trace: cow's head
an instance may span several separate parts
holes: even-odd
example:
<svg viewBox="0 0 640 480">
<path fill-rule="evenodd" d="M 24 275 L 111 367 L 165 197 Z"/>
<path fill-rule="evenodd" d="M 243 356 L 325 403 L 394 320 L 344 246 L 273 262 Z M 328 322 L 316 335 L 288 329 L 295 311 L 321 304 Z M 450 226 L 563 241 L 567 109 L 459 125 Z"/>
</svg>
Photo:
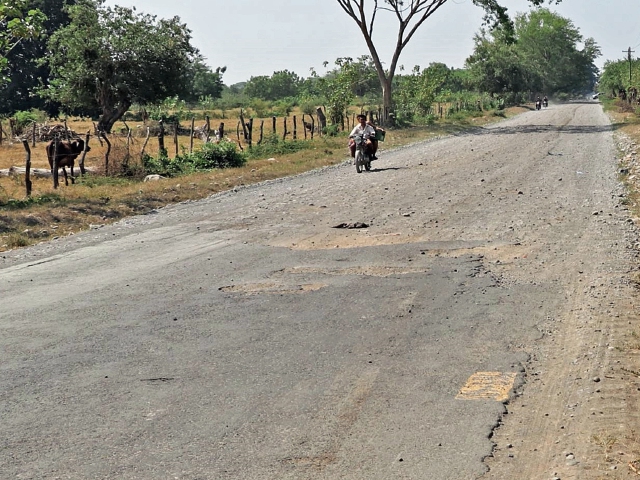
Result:
<svg viewBox="0 0 640 480">
<path fill-rule="evenodd" d="M 79 138 L 72 142 L 71 144 L 75 154 L 76 153 L 79 154 L 83 152 L 85 144 L 84 140 L 83 140 Z M 91 149 L 87 144 L 87 151 L 88 153 Z"/>
</svg>

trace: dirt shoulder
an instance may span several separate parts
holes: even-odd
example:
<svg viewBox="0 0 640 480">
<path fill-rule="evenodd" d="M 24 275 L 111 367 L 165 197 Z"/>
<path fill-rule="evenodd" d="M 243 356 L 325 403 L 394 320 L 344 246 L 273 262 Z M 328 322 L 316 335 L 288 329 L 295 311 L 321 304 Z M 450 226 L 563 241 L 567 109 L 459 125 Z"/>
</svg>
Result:
<svg viewBox="0 0 640 480">
<path fill-rule="evenodd" d="M 638 415 L 640 382 L 640 330 L 638 326 L 638 238 L 637 194 L 639 185 L 635 179 L 637 146 L 633 138 L 637 138 L 637 127 L 624 123 L 620 116 L 612 115 L 612 129 L 617 151 L 604 155 L 593 164 L 579 162 L 570 174 L 576 178 L 594 174 L 598 164 L 618 166 L 617 187 L 598 204 L 593 203 L 594 197 L 585 191 L 583 204 L 574 206 L 562 215 L 590 217 L 590 230 L 577 237 L 569 230 L 566 235 L 575 241 L 564 257 L 549 257 L 545 275 L 553 277 L 559 268 L 574 278 L 575 282 L 558 281 L 557 288 L 562 289 L 565 300 L 557 315 L 540 325 L 541 340 L 534 345 L 526 368 L 525 383 L 508 405 L 508 414 L 493 436 L 496 446 L 493 456 L 486 460 L 490 470 L 486 477 L 492 479 L 520 478 L 535 479 L 618 479 L 637 478 L 640 471 L 640 419 Z M 550 149 L 547 155 L 572 155 L 589 153 L 555 151 Z M 579 123 L 581 119 L 577 116 L 572 123 Z M 608 176 L 600 170 L 597 175 Z"/>
</svg>

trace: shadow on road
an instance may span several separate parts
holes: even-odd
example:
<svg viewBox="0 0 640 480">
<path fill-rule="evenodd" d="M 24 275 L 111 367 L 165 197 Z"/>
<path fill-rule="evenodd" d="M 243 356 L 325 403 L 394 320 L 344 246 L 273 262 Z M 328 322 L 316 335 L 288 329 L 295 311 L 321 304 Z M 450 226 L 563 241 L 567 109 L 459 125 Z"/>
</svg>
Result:
<svg viewBox="0 0 640 480">
<path fill-rule="evenodd" d="M 368 173 L 375 173 L 382 172 L 390 170 L 400 170 L 407 169 L 407 167 L 388 167 L 384 168 L 372 168 L 372 170 Z"/>
<path fill-rule="evenodd" d="M 480 128 L 467 132 L 468 135 L 492 135 L 515 134 L 529 134 L 554 132 L 566 134 L 584 134 L 595 133 L 612 132 L 622 127 L 621 122 L 609 125 L 527 125 L 503 127 L 485 128 Z"/>
</svg>

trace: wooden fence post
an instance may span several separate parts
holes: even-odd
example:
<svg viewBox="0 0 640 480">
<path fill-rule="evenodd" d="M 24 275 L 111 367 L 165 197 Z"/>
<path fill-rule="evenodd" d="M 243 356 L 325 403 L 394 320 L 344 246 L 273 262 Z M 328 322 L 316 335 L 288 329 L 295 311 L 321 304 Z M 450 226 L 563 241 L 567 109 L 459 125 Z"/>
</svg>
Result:
<svg viewBox="0 0 640 480">
<path fill-rule="evenodd" d="M 0 146 L 2 145 L 3 141 L 3 134 L 2 121 L 0 118 Z"/>
<path fill-rule="evenodd" d="M 32 133 L 32 146 L 35 147 L 36 145 L 36 129 L 37 123 L 35 122 L 33 122 Z"/>
<path fill-rule="evenodd" d="M 221 142 L 224 137 L 224 130 L 225 126 L 224 122 L 221 122 L 219 126 L 217 137 L 217 140 Z"/>
<path fill-rule="evenodd" d="M 276 128 L 276 122 L 277 120 L 275 116 L 273 116 L 272 119 L 272 124 L 273 136 L 275 137 L 277 135 Z"/>
<path fill-rule="evenodd" d="M 52 164 L 52 168 L 53 188 L 57 189 L 59 185 L 58 178 L 58 156 L 59 138 L 56 134 L 54 141 L 54 147 Z"/>
<path fill-rule="evenodd" d="M 192 154 L 193 152 L 193 141 L 194 131 L 195 117 L 192 117 L 190 128 L 190 142 L 189 153 Z"/>
<path fill-rule="evenodd" d="M 85 141 L 83 150 L 82 155 L 79 162 L 79 167 L 81 172 L 81 176 L 84 176 L 85 172 L 85 158 L 88 150 L 88 146 L 90 138 L 90 131 L 87 131 L 87 132 L 85 136 Z"/>
<path fill-rule="evenodd" d="M 165 147 L 164 140 L 164 136 L 165 132 L 164 127 L 163 120 L 160 120 L 159 123 L 158 144 L 159 142 L 159 155 L 162 157 L 166 157 L 168 156 L 167 151 Z"/>
<path fill-rule="evenodd" d="M 207 114 L 207 116 L 205 116 L 205 120 L 206 136 L 205 143 L 209 143 L 210 139 L 210 118 Z"/>
<path fill-rule="evenodd" d="M 147 132 L 146 137 L 141 150 L 140 157 L 141 161 L 144 157 L 144 152 L 150 138 L 150 128 L 151 127 L 147 126 Z"/>
<path fill-rule="evenodd" d="M 98 140 L 101 147 L 103 147 L 102 139 L 100 133 L 100 131 L 97 126 L 95 122 L 93 122 L 94 130 L 95 135 Z"/>
<path fill-rule="evenodd" d="M 28 140 L 24 139 L 23 141 L 23 145 L 25 149 L 26 153 L 25 168 L 25 177 L 26 195 L 27 197 L 31 196 L 32 187 L 32 183 L 30 178 L 31 160 L 31 152 L 29 146 Z"/>
<path fill-rule="evenodd" d="M 248 144 L 249 148 L 252 148 L 252 138 L 253 122 L 253 118 L 250 118 L 248 124 L 247 131 L 248 129 L 248 136 L 247 141 L 248 139 Z"/>
<path fill-rule="evenodd" d="M 260 137 L 258 143 L 259 144 L 261 144 L 263 140 L 264 121 L 265 120 L 261 120 L 260 127 Z"/>
<path fill-rule="evenodd" d="M 243 135 L 245 141 L 249 140 L 248 139 L 248 135 L 247 126 L 244 119 L 243 111 L 241 108 L 240 113 L 240 121 L 242 125 Z"/>
<path fill-rule="evenodd" d="M 293 136 L 292 135 L 293 140 L 297 140 L 297 120 L 296 115 L 293 115 Z"/>
<path fill-rule="evenodd" d="M 325 130 L 326 126 L 326 117 L 321 107 L 318 107 L 316 111 L 317 116 L 318 120 L 318 131 L 321 135 L 324 130 Z"/>
<path fill-rule="evenodd" d="M 287 117 L 284 117 L 284 126 L 283 141 L 285 141 L 288 134 L 287 127 Z"/>
<path fill-rule="evenodd" d="M 175 149 L 175 156 L 177 157 L 179 153 L 178 134 L 179 123 L 177 120 L 174 125 L 174 133 L 173 137 Z"/>
</svg>

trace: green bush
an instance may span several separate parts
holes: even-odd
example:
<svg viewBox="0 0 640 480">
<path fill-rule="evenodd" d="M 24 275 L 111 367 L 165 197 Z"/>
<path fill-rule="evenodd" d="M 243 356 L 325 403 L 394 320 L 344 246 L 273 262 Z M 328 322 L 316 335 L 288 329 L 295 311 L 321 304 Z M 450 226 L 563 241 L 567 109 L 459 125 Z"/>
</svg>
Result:
<svg viewBox="0 0 640 480">
<path fill-rule="evenodd" d="M 438 119 L 437 115 L 429 114 L 428 115 L 422 116 L 416 116 L 414 119 L 413 123 L 417 125 L 431 125 L 435 124 Z"/>
<path fill-rule="evenodd" d="M 247 151 L 248 158 L 263 158 L 278 155 L 284 155 L 297 152 L 302 150 L 314 148 L 315 146 L 312 142 L 308 142 L 303 140 L 289 141 L 285 141 L 276 135 L 270 135 L 265 137 L 260 144 L 255 144 L 252 148 Z"/>
<path fill-rule="evenodd" d="M 20 135 L 24 132 L 26 128 L 33 124 L 37 122 L 39 118 L 38 112 L 34 110 L 29 111 L 19 111 L 14 114 L 13 117 L 15 120 L 16 135 Z"/>
<path fill-rule="evenodd" d="M 323 130 L 323 132 L 325 135 L 333 137 L 338 135 L 339 131 L 339 126 L 335 124 L 334 124 L 326 126 Z"/>
<path fill-rule="evenodd" d="M 302 112 L 303 113 L 307 115 L 311 115 L 312 116 L 316 114 L 316 106 L 314 102 L 310 100 L 304 100 L 299 105 Z"/>
<path fill-rule="evenodd" d="M 207 170 L 215 168 L 223 168 L 240 167 L 246 162 L 246 158 L 243 153 L 239 152 L 235 143 L 227 140 L 223 140 L 218 143 L 208 143 L 203 145 L 201 149 L 191 155 L 194 165 L 197 170 Z"/>
<path fill-rule="evenodd" d="M 174 176 L 187 174 L 199 171 L 205 171 L 220 168 L 229 168 L 242 166 L 246 161 L 246 156 L 242 153 L 238 151 L 235 143 L 224 140 L 219 143 L 209 143 L 205 144 L 198 150 L 190 154 L 177 155 L 173 160 L 165 156 L 153 157 L 147 155 L 142 159 L 144 168 L 146 174 L 159 174 L 165 176 Z"/>
</svg>

